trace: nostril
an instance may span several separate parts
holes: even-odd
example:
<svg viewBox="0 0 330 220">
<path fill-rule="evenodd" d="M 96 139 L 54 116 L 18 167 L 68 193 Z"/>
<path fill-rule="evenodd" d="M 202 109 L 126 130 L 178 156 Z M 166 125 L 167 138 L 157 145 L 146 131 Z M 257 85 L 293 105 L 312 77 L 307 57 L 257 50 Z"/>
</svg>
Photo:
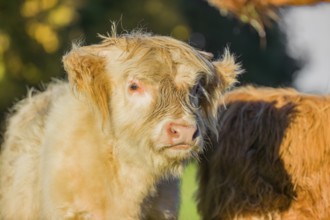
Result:
<svg viewBox="0 0 330 220">
<path fill-rule="evenodd" d="M 176 129 L 176 126 L 171 123 L 170 123 L 167 128 L 168 135 L 173 138 L 175 138 L 179 136 L 180 134 L 178 129 Z"/>
<path fill-rule="evenodd" d="M 170 145 L 185 144 L 192 144 L 192 141 L 200 134 L 197 127 L 186 122 L 181 120 L 182 121 L 179 120 L 177 121 L 167 123 L 164 127 L 165 128 L 164 132 L 164 136 L 165 143 L 166 143 Z"/>
<path fill-rule="evenodd" d="M 200 133 L 198 128 L 197 128 L 192 137 L 192 140 L 194 140 L 198 137 Z"/>
<path fill-rule="evenodd" d="M 178 132 L 172 127 L 171 126 L 170 131 L 171 133 L 176 134 Z"/>
</svg>

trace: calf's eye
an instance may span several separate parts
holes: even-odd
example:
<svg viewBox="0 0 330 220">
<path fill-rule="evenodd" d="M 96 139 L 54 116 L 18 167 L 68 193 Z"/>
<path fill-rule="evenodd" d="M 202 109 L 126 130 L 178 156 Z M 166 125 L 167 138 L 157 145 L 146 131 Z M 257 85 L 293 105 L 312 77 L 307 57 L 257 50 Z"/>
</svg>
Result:
<svg viewBox="0 0 330 220">
<path fill-rule="evenodd" d="M 128 87 L 128 92 L 131 94 L 143 94 L 144 92 L 144 88 L 138 80 L 133 80 L 129 82 Z"/>
<path fill-rule="evenodd" d="M 202 93 L 202 89 L 200 85 L 198 84 L 196 85 L 195 85 L 192 91 L 192 95 L 197 96 L 199 97 L 201 94 Z"/>
<path fill-rule="evenodd" d="M 139 85 L 136 83 L 131 83 L 129 86 L 129 90 L 131 91 L 135 91 L 139 90 Z"/>
</svg>

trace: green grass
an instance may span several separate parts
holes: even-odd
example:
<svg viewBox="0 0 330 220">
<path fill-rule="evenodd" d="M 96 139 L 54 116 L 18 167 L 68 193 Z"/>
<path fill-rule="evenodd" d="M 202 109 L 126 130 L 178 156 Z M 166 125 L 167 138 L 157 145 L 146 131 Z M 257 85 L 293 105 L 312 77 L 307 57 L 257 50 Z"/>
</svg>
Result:
<svg viewBox="0 0 330 220">
<path fill-rule="evenodd" d="M 200 218 L 197 212 L 196 205 L 194 197 L 194 193 L 195 193 L 197 188 L 196 177 L 196 173 L 197 169 L 195 163 L 190 163 L 185 169 L 182 180 L 181 187 L 181 205 L 180 209 L 179 220 L 200 220 Z"/>
</svg>

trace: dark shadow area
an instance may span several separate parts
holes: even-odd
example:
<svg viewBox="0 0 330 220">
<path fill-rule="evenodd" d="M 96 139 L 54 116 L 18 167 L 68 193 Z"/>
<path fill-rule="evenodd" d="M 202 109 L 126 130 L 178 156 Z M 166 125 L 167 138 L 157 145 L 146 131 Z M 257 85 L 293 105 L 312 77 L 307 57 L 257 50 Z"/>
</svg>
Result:
<svg viewBox="0 0 330 220">
<path fill-rule="evenodd" d="M 145 198 L 142 207 L 142 211 L 143 215 L 141 219 L 144 220 L 175 220 L 178 215 L 180 204 L 180 180 L 175 178 L 173 179 L 164 179 L 159 182 L 156 186 L 156 190 L 152 194 Z"/>
</svg>

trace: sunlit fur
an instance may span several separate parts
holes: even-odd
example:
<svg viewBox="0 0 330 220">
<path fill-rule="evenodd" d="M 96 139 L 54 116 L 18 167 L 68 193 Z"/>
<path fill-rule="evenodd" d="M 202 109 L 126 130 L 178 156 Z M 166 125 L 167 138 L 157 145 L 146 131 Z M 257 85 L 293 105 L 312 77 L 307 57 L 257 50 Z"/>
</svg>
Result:
<svg viewBox="0 0 330 220">
<path fill-rule="evenodd" d="M 235 82 L 235 76 L 241 71 L 227 51 L 219 61 L 211 62 L 209 57 L 186 44 L 169 37 L 154 36 L 138 32 L 126 35 L 105 37 L 100 44 L 82 47 L 75 45 L 71 51 L 62 58 L 70 82 L 53 82 L 45 91 L 28 97 L 17 104 L 8 120 L 8 125 L 2 146 L 0 174 L 0 219 L 12 220 L 23 219 L 137 219 L 141 216 L 140 209 L 143 199 L 153 191 L 155 183 L 161 178 L 180 175 L 183 162 L 203 150 L 203 136 L 206 130 L 215 130 L 216 125 L 217 103 L 222 93 Z M 199 131 L 191 143 L 185 143 L 191 146 L 190 150 L 172 150 L 164 138 L 164 126 L 168 121 L 182 119 L 189 125 L 196 126 Z M 130 88 L 130 82 L 139 82 L 141 89 L 137 92 Z"/>
<path fill-rule="evenodd" d="M 329 127 L 330 117 L 330 97 L 302 94 L 290 89 L 279 89 L 244 87 L 225 94 L 225 104 L 220 106 L 218 139 L 213 137 L 212 141 L 213 149 L 208 151 L 201 159 L 199 174 L 198 208 L 204 220 L 221 219 L 280 219 L 291 220 L 330 219 L 330 131 Z"/>
</svg>

